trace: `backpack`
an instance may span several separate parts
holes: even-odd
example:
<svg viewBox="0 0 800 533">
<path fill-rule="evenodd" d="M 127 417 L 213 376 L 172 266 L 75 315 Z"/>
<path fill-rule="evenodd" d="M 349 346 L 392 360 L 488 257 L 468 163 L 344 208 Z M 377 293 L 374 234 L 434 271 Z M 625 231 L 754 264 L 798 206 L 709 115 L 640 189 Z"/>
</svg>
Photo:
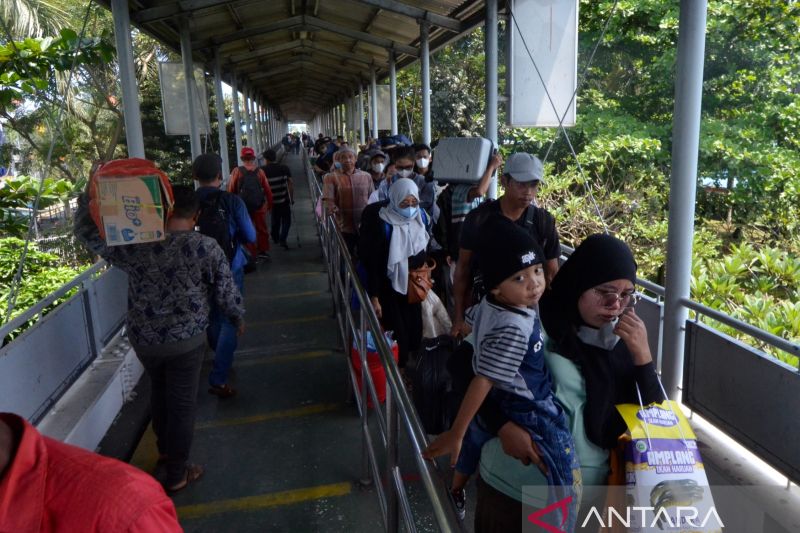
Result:
<svg viewBox="0 0 800 533">
<path fill-rule="evenodd" d="M 265 194 L 259 178 L 259 168 L 253 171 L 249 171 L 243 167 L 238 167 L 240 175 L 237 192 L 245 204 L 249 212 L 257 211 L 263 206 L 266 201 Z"/>
<path fill-rule="evenodd" d="M 199 215 L 197 223 L 200 233 L 215 239 L 231 263 L 236 253 L 238 245 L 231 235 L 229 219 L 230 215 L 224 204 L 223 199 L 225 194 L 222 190 L 208 194 L 202 202 L 201 200 Z"/>
</svg>

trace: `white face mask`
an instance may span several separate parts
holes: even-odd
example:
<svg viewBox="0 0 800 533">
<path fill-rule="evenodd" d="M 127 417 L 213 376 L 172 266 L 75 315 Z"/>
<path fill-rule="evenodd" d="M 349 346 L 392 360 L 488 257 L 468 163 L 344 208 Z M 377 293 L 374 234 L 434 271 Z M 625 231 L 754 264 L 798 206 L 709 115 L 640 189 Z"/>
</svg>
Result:
<svg viewBox="0 0 800 533">
<path fill-rule="evenodd" d="M 619 319 L 615 319 L 605 324 L 599 329 L 592 328 L 584 325 L 580 326 L 577 332 L 578 338 L 585 343 L 605 350 L 612 350 L 616 345 L 620 339 L 613 331 Z"/>
<path fill-rule="evenodd" d="M 410 169 L 403 169 L 398 171 L 398 175 L 402 178 L 408 178 L 412 175 L 413 171 Z"/>
<path fill-rule="evenodd" d="M 374 172 L 379 173 L 383 171 L 385 167 L 385 163 L 376 163 L 371 165 L 373 166 L 371 167 Z"/>
<path fill-rule="evenodd" d="M 418 158 L 417 160 L 416 158 L 416 163 L 419 168 L 427 168 L 429 164 L 429 159 L 427 158 Z"/>
</svg>

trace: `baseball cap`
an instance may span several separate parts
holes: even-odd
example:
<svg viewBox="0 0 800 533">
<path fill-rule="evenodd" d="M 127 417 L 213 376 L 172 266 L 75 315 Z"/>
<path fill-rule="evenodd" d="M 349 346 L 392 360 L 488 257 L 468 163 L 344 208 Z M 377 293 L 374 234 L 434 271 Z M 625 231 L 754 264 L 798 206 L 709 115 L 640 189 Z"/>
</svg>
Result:
<svg viewBox="0 0 800 533">
<path fill-rule="evenodd" d="M 387 159 L 388 162 L 389 158 L 385 152 L 378 150 L 373 150 L 368 152 L 369 156 L 369 161 L 372 161 L 374 158 L 379 157 L 383 157 L 386 161 Z"/>
<path fill-rule="evenodd" d="M 543 163 L 536 157 L 527 153 L 513 153 L 504 164 L 504 174 L 510 175 L 515 181 L 522 182 L 539 181 L 543 182 Z"/>
<path fill-rule="evenodd" d="M 244 146 L 246 147 L 242 147 L 241 151 L 240 156 L 242 159 L 247 158 L 255 158 L 255 152 L 253 148 L 248 146 Z"/>
</svg>

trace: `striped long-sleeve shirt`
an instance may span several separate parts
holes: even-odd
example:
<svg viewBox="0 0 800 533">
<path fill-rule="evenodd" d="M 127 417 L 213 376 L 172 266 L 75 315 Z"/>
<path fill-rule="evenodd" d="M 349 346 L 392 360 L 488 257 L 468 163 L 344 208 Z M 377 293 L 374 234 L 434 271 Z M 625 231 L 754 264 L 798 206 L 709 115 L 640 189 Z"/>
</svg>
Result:
<svg viewBox="0 0 800 533">
<path fill-rule="evenodd" d="M 472 334 L 474 341 L 473 369 L 476 375 L 480 375 L 490 380 L 495 388 L 531 400 L 540 400 L 552 394 L 549 372 L 545 366 L 540 324 L 536 310 L 511 307 L 498 303 L 490 295 L 482 299 L 480 303 L 467 310 L 466 317 L 467 322 L 473 329 Z"/>
</svg>

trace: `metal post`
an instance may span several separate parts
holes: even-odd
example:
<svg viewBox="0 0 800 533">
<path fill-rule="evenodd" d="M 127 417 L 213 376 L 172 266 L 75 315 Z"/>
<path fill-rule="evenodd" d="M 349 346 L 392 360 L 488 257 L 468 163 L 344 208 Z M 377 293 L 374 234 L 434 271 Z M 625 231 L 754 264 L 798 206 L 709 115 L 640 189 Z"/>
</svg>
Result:
<svg viewBox="0 0 800 533">
<path fill-rule="evenodd" d="M 249 128 L 249 109 L 248 98 L 249 100 L 248 86 L 247 82 L 243 80 L 242 83 L 242 118 L 244 130 L 244 134 L 246 137 L 246 146 L 252 146 L 252 137 Z"/>
<path fill-rule="evenodd" d="M 256 133 L 257 146 L 256 151 L 258 154 L 264 150 L 264 145 L 262 136 L 261 109 L 260 102 L 260 98 L 257 94 L 254 103 L 254 125 Z"/>
<path fill-rule="evenodd" d="M 662 375 L 667 394 L 674 399 L 679 399 L 682 379 L 685 333 L 685 324 L 688 314 L 687 309 L 681 305 L 680 298 L 689 298 L 692 260 L 692 240 L 694 220 L 702 93 L 707 1 L 703 0 L 681 0 L 677 58 L 673 126 L 672 174 L 670 187 L 666 273 Z"/>
<path fill-rule="evenodd" d="M 229 162 L 228 143 L 226 127 L 226 122 L 224 106 L 224 98 L 222 90 L 222 80 L 219 47 L 214 50 L 214 76 L 216 99 L 216 109 L 218 125 L 218 137 L 220 149 L 219 152 L 222 160 L 223 180 L 225 175 L 230 169 Z"/>
<path fill-rule="evenodd" d="M 498 26 L 497 0 L 486 0 L 485 43 L 485 112 L 486 126 L 485 137 L 491 141 L 493 146 L 497 147 L 498 141 Z M 497 198 L 497 178 L 496 173 L 492 176 L 488 193 L 490 199 Z"/>
<path fill-rule="evenodd" d="M 422 87 L 422 98 L 423 144 L 431 145 L 431 126 L 430 103 L 430 81 L 429 34 L 429 23 L 423 20 L 420 24 L 420 48 Z"/>
<path fill-rule="evenodd" d="M 358 91 L 358 128 L 359 134 L 360 144 L 364 145 L 366 143 L 364 123 L 364 116 L 363 93 L 363 88 L 360 82 L 359 84 Z"/>
<path fill-rule="evenodd" d="M 379 138 L 378 121 L 377 96 L 377 87 L 375 66 L 370 66 L 371 81 L 370 104 L 370 113 L 372 125 L 372 136 L 375 141 Z"/>
<path fill-rule="evenodd" d="M 394 50 L 390 50 L 389 55 L 390 92 L 390 106 L 391 128 L 391 135 L 398 135 L 397 93 L 396 64 L 396 55 Z"/>
<path fill-rule="evenodd" d="M 398 493 L 395 483 L 395 479 L 394 472 L 398 462 L 398 455 L 399 447 L 398 438 L 399 434 L 398 430 L 399 420 L 397 409 L 397 402 L 393 390 L 387 385 L 385 405 L 386 411 L 386 429 L 387 433 L 386 437 L 387 447 L 386 468 L 385 475 L 387 486 L 386 501 L 387 499 L 387 516 L 386 525 L 389 532 L 399 532 L 399 502 Z"/>
<path fill-rule="evenodd" d="M 242 146 L 242 134 L 239 99 L 238 81 L 235 73 L 233 73 L 231 77 L 232 81 L 232 93 L 233 115 L 236 151 L 235 156 L 236 164 L 238 167 Z"/>
<path fill-rule="evenodd" d="M 191 44 L 191 38 L 187 19 L 182 19 L 180 25 L 180 35 L 181 55 L 183 64 L 189 124 L 189 131 L 191 150 L 193 160 L 197 157 L 202 154 L 202 147 L 198 127 L 198 119 L 195 106 L 197 99 L 197 88 L 195 83 Z"/>
<path fill-rule="evenodd" d="M 130 20 L 128 0 L 111 0 L 111 7 L 114 24 L 114 34 L 120 73 L 120 81 L 122 92 L 122 100 L 127 148 L 129 157 L 145 158 L 145 154 L 139 103 L 138 88 L 135 74 L 130 33 Z"/>
</svg>

